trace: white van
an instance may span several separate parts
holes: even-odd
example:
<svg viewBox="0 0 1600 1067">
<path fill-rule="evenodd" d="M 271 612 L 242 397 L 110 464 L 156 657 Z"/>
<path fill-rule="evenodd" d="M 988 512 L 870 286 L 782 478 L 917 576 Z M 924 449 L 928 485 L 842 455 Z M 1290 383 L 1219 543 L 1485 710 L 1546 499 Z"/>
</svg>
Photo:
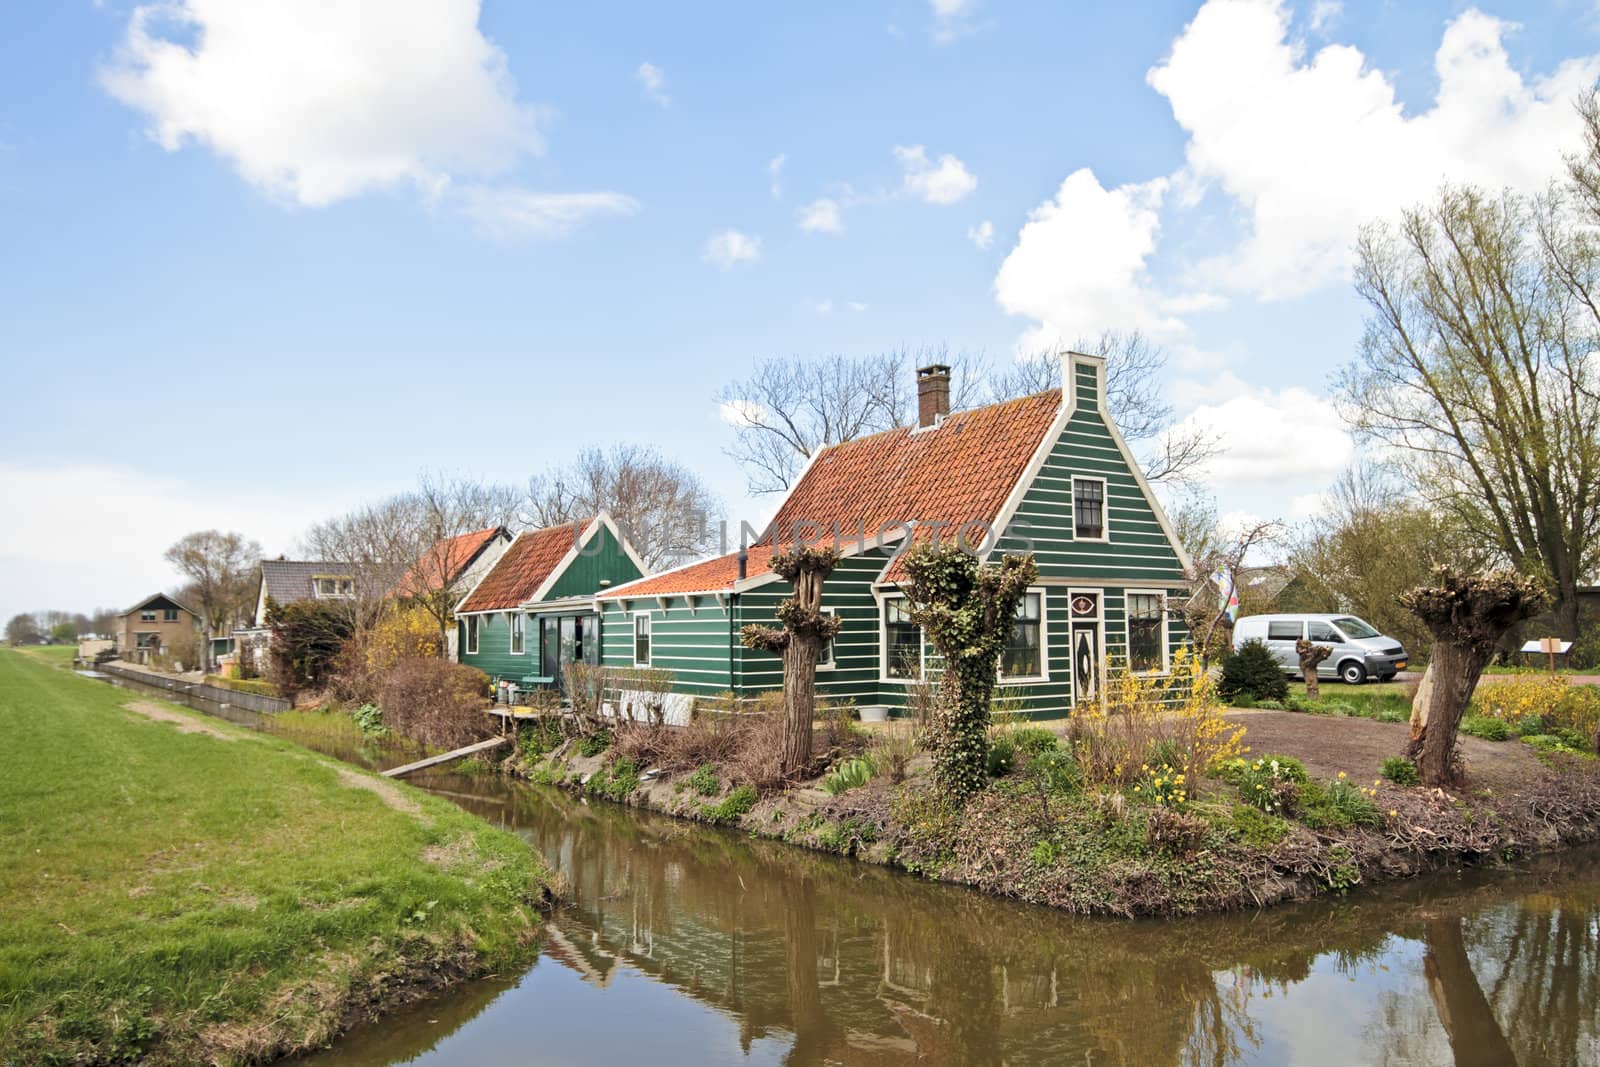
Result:
<svg viewBox="0 0 1600 1067">
<path fill-rule="evenodd" d="M 1298 679 L 1300 672 L 1296 642 L 1302 638 L 1333 649 L 1333 654 L 1319 665 L 1318 677 L 1338 677 L 1348 684 L 1359 685 L 1371 678 L 1387 681 L 1408 666 L 1408 656 L 1398 640 L 1383 635 L 1359 617 L 1341 614 L 1265 614 L 1242 618 L 1235 625 L 1232 637 L 1235 650 L 1250 640 L 1261 640 L 1287 672 Z"/>
</svg>

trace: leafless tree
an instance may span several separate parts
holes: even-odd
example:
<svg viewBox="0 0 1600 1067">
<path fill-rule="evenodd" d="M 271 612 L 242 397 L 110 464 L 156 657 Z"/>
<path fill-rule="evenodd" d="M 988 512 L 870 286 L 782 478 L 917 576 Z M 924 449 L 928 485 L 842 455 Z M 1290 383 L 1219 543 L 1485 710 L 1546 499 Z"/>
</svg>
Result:
<svg viewBox="0 0 1600 1067">
<path fill-rule="evenodd" d="M 816 360 L 771 359 L 760 362 L 751 376 L 726 387 L 715 397 L 736 435 L 728 454 L 742 466 L 754 494 L 787 490 L 810 457 L 821 448 L 913 423 L 917 409 L 912 370 L 936 362 L 953 367 L 952 405 L 956 410 L 1043 392 L 1060 387 L 1061 365 L 1058 354 L 1044 353 L 992 367 L 982 355 L 950 352 L 943 347 L 906 349 L 858 358 L 835 355 Z M 1094 339 L 1082 339 L 1072 347 L 1107 359 L 1107 403 L 1124 438 L 1142 455 L 1141 464 L 1148 479 L 1189 485 L 1217 450 L 1217 438 L 1207 430 L 1178 426 L 1160 391 L 1167 356 L 1139 333 L 1107 332 Z"/>
<path fill-rule="evenodd" d="M 204 639 L 200 642 L 200 657 L 202 669 L 210 670 L 211 662 L 209 639 L 219 624 L 236 617 L 238 606 L 245 598 L 261 554 L 260 546 L 239 533 L 209 530 L 188 534 L 166 550 L 165 557 L 189 581 L 193 608 L 199 608 Z"/>
<path fill-rule="evenodd" d="M 1191 556 L 1187 578 L 1191 593 L 1184 612 L 1190 632 L 1200 638 L 1202 662 L 1209 664 L 1210 658 L 1231 643 L 1232 622 L 1228 618 L 1228 605 L 1212 580 L 1212 575 L 1220 573 L 1241 597 L 1241 604 L 1247 591 L 1241 580 L 1241 571 L 1251 554 L 1279 542 L 1286 533 L 1283 524 L 1276 521 L 1255 521 L 1234 529 L 1226 529 L 1216 520 L 1214 510 L 1207 504 L 1195 502 L 1187 512 L 1180 510 L 1179 537 Z"/>
<path fill-rule="evenodd" d="M 952 404 L 959 409 L 982 397 L 985 368 L 981 357 L 968 354 L 951 355 L 946 347 L 898 350 L 859 358 L 835 355 L 818 359 L 772 358 L 760 361 L 751 376 L 727 385 L 715 397 L 736 436 L 727 452 L 744 470 L 752 493 L 787 491 L 809 458 L 823 448 L 908 424 L 914 420 L 916 400 L 912 373 L 915 367 L 938 363 L 950 365 L 954 373 Z"/>
<path fill-rule="evenodd" d="M 649 447 L 624 443 L 607 450 L 592 448 L 579 453 L 571 462 L 531 478 L 522 514 L 528 524 L 542 528 L 588 520 L 604 509 L 611 514 L 649 568 L 658 569 L 705 554 L 719 542 L 718 524 L 723 516 L 719 500 L 693 472 Z"/>
<path fill-rule="evenodd" d="M 364 632 L 379 620 L 385 607 L 397 593 L 410 592 L 407 581 L 415 569 L 426 574 L 419 587 L 425 594 L 419 602 L 440 620 L 441 632 L 445 632 L 458 590 L 452 581 L 439 578 L 435 567 L 449 561 L 435 558 L 450 551 L 440 544 L 467 532 L 514 523 L 522 495 L 510 486 L 481 484 L 458 476 L 425 474 L 416 490 L 398 494 L 312 526 L 303 539 L 303 549 L 312 558 L 347 564 L 355 570 L 356 597 L 345 602 L 353 615 L 357 633 Z"/>
<path fill-rule="evenodd" d="M 476 545 L 462 542 L 466 535 L 513 524 L 521 503 L 520 495 L 511 486 L 484 484 L 459 477 L 425 476 L 414 496 L 414 513 L 421 524 L 416 536 L 422 547 L 413 557 L 413 564 L 394 589 L 404 601 L 424 610 L 438 625 L 440 656 L 446 655 L 448 634 L 454 619 L 454 608 L 465 593 L 465 573 Z"/>
<path fill-rule="evenodd" d="M 1562 637 L 1576 638 L 1579 624 L 1578 586 L 1600 563 L 1600 246 L 1600 115 L 1592 99 L 1580 106 L 1586 126 L 1586 151 L 1569 160 L 1569 184 L 1532 198 L 1506 192 L 1497 197 L 1471 187 L 1445 187 L 1433 201 L 1403 213 L 1398 224 L 1374 223 L 1358 239 L 1357 289 L 1370 309 L 1358 359 L 1342 376 L 1344 415 L 1357 433 L 1390 449 L 1432 506 L 1452 516 L 1483 545 L 1492 546 L 1520 571 L 1540 577 L 1553 591 L 1555 626 Z"/>
</svg>

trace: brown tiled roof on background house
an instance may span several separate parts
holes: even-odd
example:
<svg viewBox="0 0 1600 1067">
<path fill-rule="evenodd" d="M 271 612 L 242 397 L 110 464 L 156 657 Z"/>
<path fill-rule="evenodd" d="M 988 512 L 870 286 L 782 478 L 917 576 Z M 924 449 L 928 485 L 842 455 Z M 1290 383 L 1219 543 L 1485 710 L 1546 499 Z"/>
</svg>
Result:
<svg viewBox="0 0 1600 1067">
<path fill-rule="evenodd" d="M 912 539 L 918 543 L 932 538 L 937 523 L 940 537 L 954 538 L 966 522 L 994 522 L 1061 411 L 1061 390 L 1049 391 L 946 416 L 935 426 L 922 429 L 903 427 L 830 447 L 819 454 L 777 512 L 771 534 L 750 548 L 746 575 L 754 577 L 767 573 L 774 537 L 779 545 L 791 543 L 796 534 L 831 541 L 835 523 L 845 544 L 854 542 L 860 529 L 870 543 L 882 532 L 890 539 L 905 532 L 901 524 L 913 524 Z M 728 590 L 738 578 L 738 555 L 734 553 L 618 587 L 603 594 L 606 599 Z M 898 566 L 884 576 L 890 582 L 898 578 Z"/>
<path fill-rule="evenodd" d="M 458 613 L 511 610 L 531 598 L 575 545 L 576 541 L 591 524 L 591 520 L 557 527 L 522 531 L 507 548 L 495 565 L 456 609 Z"/>
<path fill-rule="evenodd" d="M 488 528 L 445 539 L 431 546 L 395 587 L 395 595 L 402 597 L 417 596 L 434 590 L 447 588 L 457 582 L 485 548 L 506 530 L 503 526 L 496 525 Z"/>
</svg>

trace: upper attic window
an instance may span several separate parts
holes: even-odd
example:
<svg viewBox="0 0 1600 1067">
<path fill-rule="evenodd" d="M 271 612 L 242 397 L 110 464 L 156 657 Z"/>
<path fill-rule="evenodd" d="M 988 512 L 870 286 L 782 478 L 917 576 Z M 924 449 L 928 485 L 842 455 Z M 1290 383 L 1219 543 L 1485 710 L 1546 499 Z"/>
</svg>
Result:
<svg viewBox="0 0 1600 1067">
<path fill-rule="evenodd" d="M 354 578 L 328 576 L 314 578 L 314 593 L 317 599 L 336 598 L 349 598 L 354 596 Z"/>
<path fill-rule="evenodd" d="M 1106 482 L 1099 478 L 1073 478 L 1074 535 L 1077 540 L 1106 540 Z"/>
</svg>

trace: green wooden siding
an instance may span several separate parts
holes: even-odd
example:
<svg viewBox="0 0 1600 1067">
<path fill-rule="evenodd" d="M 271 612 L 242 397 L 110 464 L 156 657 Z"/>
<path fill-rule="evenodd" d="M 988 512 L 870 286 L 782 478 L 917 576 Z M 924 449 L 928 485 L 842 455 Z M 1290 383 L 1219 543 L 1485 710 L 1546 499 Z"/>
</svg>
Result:
<svg viewBox="0 0 1600 1067">
<path fill-rule="evenodd" d="M 557 600 L 565 597 L 589 595 L 601 590 L 603 580 L 614 586 L 643 577 L 642 573 L 622 548 L 609 529 L 602 526 L 595 536 L 559 576 L 543 600 Z"/>
<path fill-rule="evenodd" d="M 477 653 L 469 654 L 466 650 L 466 619 L 458 619 L 459 661 L 483 671 L 493 678 L 517 679 L 538 673 L 538 640 L 535 620 L 525 617 L 525 652 L 519 655 L 509 652 L 510 624 L 508 613 L 497 612 L 475 616 L 479 621 L 479 641 Z"/>
<path fill-rule="evenodd" d="M 676 691 L 709 697 L 733 688 L 731 665 L 738 660 L 737 628 L 730 629 L 729 614 L 710 597 L 695 597 L 692 609 L 684 596 L 671 597 L 663 610 L 655 598 L 629 602 L 626 611 L 615 601 L 606 602 L 602 626 L 601 661 L 609 666 L 626 669 L 634 666 L 634 614 L 647 612 L 651 618 L 651 654 L 649 666 L 672 671 Z"/>
</svg>

